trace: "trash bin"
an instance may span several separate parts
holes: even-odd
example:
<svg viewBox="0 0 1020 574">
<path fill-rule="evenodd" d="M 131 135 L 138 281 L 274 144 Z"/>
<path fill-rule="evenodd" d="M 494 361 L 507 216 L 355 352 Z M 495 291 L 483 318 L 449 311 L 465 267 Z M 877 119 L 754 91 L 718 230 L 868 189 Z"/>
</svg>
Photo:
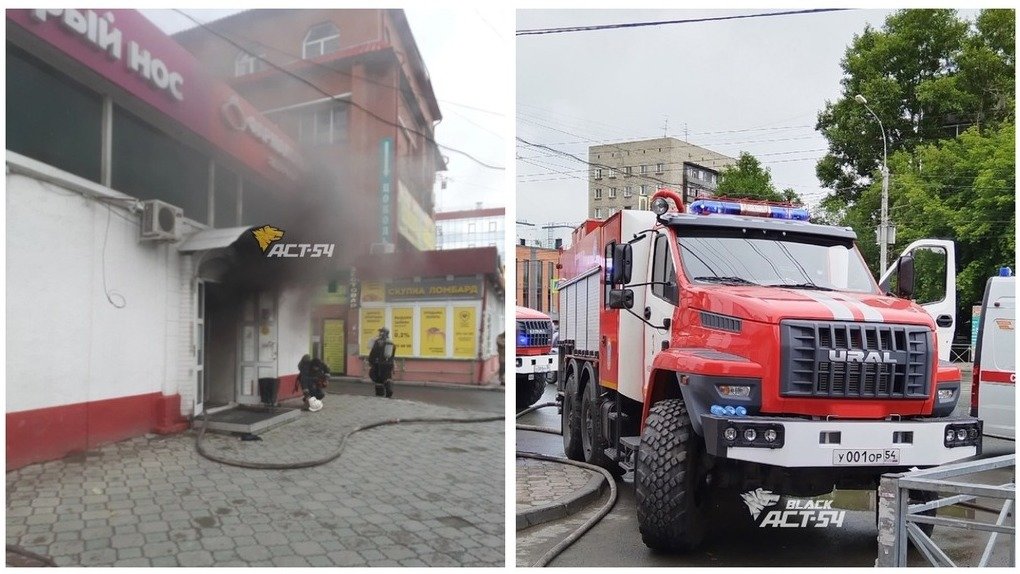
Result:
<svg viewBox="0 0 1020 574">
<path fill-rule="evenodd" d="M 261 402 L 267 406 L 276 406 L 279 388 L 279 378 L 258 378 L 259 394 Z"/>
</svg>

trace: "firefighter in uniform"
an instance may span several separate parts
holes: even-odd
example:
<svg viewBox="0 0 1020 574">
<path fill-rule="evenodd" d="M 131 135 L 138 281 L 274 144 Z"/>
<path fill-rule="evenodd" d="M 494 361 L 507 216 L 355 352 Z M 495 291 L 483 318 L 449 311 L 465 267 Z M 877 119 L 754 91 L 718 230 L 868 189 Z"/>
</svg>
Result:
<svg viewBox="0 0 1020 574">
<path fill-rule="evenodd" d="M 394 365 L 395 345 L 388 337 L 389 331 L 385 326 L 379 329 L 378 336 L 373 342 L 368 359 L 370 367 L 369 375 L 375 384 L 376 396 L 384 396 L 391 399 L 393 394 L 392 385 L 392 376 Z"/>
</svg>

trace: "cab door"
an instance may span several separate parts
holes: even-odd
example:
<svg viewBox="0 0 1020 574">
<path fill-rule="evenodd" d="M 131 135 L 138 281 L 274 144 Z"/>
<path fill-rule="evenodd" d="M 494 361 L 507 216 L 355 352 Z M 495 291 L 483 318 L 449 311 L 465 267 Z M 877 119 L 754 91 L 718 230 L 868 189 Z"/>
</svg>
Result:
<svg viewBox="0 0 1020 574">
<path fill-rule="evenodd" d="M 645 338 L 644 367 L 645 381 L 651 375 L 654 358 L 663 348 L 663 342 L 669 343 L 671 329 L 662 327 L 667 318 L 671 323 L 678 300 L 678 282 L 670 244 L 670 234 L 658 231 L 653 237 L 649 255 L 648 270 L 649 284 L 645 286 L 645 305 L 643 309 L 634 309 L 650 323 L 658 328 L 649 327 L 644 328 Z"/>
<path fill-rule="evenodd" d="M 896 272 L 899 261 L 907 253 L 914 257 L 915 275 L 914 299 L 935 321 L 938 341 L 939 359 L 943 361 L 950 361 L 950 351 L 956 324 L 956 281 L 955 244 L 951 240 L 923 239 L 912 242 L 882 275 L 880 285 L 883 290 L 895 292 Z"/>
</svg>

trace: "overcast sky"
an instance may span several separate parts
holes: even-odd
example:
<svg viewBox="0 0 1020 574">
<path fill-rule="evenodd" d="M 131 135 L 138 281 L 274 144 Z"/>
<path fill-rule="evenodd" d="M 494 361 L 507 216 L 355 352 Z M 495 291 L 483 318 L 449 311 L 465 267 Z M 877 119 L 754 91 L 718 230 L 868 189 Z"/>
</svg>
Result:
<svg viewBox="0 0 1020 574">
<path fill-rule="evenodd" d="M 792 187 L 811 206 L 828 193 L 819 187 L 814 169 L 828 143 L 814 128 L 819 110 L 841 95 L 841 61 L 855 34 L 861 33 L 867 24 L 880 29 L 890 10 L 855 10 L 788 16 L 517 37 L 517 135 L 531 142 L 541 143 L 586 159 L 588 147 L 599 143 L 655 138 L 665 134 L 736 158 L 742 150 L 754 154 L 770 171 L 778 189 Z M 516 143 L 517 219 L 540 224 L 583 221 L 587 213 L 587 169 L 584 164 Z M 517 29 L 668 20 L 777 11 L 779 10 L 679 10 L 517 11 Z M 546 232 L 517 225 L 520 236 L 546 239 Z M 972 19 L 976 14 L 968 10 L 961 14 Z"/>
<path fill-rule="evenodd" d="M 480 7 L 454 10 L 406 9 L 406 14 L 419 49 L 428 68 L 443 117 L 436 129 L 436 139 L 440 144 L 467 152 L 482 162 L 506 169 L 506 156 L 508 115 L 513 113 L 513 78 L 510 74 L 513 36 L 512 14 L 511 10 Z M 437 211 L 472 208 L 480 201 L 484 207 L 506 207 L 512 192 L 512 183 L 505 169 L 491 169 L 449 149 L 441 149 L 449 160 L 448 171 L 440 175 L 448 181 L 445 191 L 437 187 Z M 143 14 L 168 34 L 195 26 L 193 22 L 172 10 L 140 10 Z M 239 11 L 188 9 L 187 13 L 204 23 Z"/>
</svg>

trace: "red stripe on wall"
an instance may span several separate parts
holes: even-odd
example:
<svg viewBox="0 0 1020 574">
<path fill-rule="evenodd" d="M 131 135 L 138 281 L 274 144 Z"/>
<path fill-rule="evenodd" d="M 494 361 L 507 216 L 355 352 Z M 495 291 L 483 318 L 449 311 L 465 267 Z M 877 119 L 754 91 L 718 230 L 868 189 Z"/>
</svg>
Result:
<svg viewBox="0 0 1020 574">
<path fill-rule="evenodd" d="M 148 394 L 10 413 L 6 414 L 6 455 L 7 471 L 33 463 L 59 459 L 69 454 L 90 449 L 100 445 L 142 435 L 149 432 L 178 432 L 187 428 L 187 423 L 179 414 L 179 395 L 165 397 L 160 393 Z"/>
<path fill-rule="evenodd" d="M 1008 383 L 1015 383 L 1015 372 L 1010 372 L 981 370 L 980 375 L 981 381 Z"/>
</svg>

